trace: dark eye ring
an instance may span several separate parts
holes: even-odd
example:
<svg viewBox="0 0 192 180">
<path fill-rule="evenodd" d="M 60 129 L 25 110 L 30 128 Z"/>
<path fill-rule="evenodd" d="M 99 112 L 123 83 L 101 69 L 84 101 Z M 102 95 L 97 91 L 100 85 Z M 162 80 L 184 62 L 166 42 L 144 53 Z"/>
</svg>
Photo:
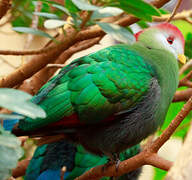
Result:
<svg viewBox="0 0 192 180">
<path fill-rule="evenodd" d="M 170 37 L 168 37 L 167 40 L 169 44 L 173 44 L 174 38 Z"/>
</svg>

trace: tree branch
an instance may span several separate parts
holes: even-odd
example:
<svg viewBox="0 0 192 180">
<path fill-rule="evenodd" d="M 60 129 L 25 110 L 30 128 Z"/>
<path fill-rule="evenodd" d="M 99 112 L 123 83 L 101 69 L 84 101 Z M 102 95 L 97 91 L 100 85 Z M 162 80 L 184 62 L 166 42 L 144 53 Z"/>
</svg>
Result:
<svg viewBox="0 0 192 180">
<path fill-rule="evenodd" d="M 181 81 L 180 79 L 179 86 L 179 87 L 184 86 L 191 88 L 192 88 L 192 81 L 191 83 L 192 75 L 192 71 L 190 71 Z"/>
<path fill-rule="evenodd" d="M 179 13 L 178 13 L 171 19 L 174 20 L 186 20 L 186 18 L 192 17 L 192 10 L 187 10 L 189 11 L 183 11 Z M 170 14 L 165 14 L 167 15 L 163 15 L 159 17 L 157 16 L 153 16 L 153 21 L 156 22 L 161 22 L 168 21 L 166 20 L 170 18 Z"/>
<path fill-rule="evenodd" d="M 7 12 L 10 8 L 11 6 L 11 0 L 1 0 L 0 5 L 0 19 L 4 16 L 5 16 Z"/>
<path fill-rule="evenodd" d="M 164 143 L 169 139 L 176 129 L 188 114 L 191 111 L 192 107 L 192 96 L 183 107 L 180 112 L 179 112 L 175 118 L 170 124 L 167 129 L 163 132 L 163 134 L 159 137 L 152 143 L 151 148 L 152 152 L 157 152 Z"/>
<path fill-rule="evenodd" d="M 75 39 L 75 35 L 77 34 L 76 30 L 72 29 L 70 29 L 67 33 L 68 35 L 64 37 L 63 37 L 62 41 L 65 42 L 58 45 L 57 48 L 55 48 L 51 50 L 47 54 L 43 54 L 38 57 L 35 57 L 30 61 L 19 68 L 14 72 L 5 77 L 3 77 L 0 81 L 0 87 L 12 87 L 20 83 L 24 80 L 30 77 L 38 71 L 44 67 L 49 63 L 58 57 L 62 52 L 68 48 L 73 44 L 76 42 Z"/>
<path fill-rule="evenodd" d="M 171 15 L 168 19 L 167 22 L 170 22 L 172 20 L 176 13 L 182 1 L 183 0 L 178 0 L 178 1 Z"/>
<path fill-rule="evenodd" d="M 192 68 L 192 59 L 190 59 L 187 63 L 180 68 L 179 72 L 180 76 L 182 74 L 187 70 L 191 68 Z M 192 10 L 191 13 L 192 15 Z"/>
<path fill-rule="evenodd" d="M 151 165 L 158 168 L 163 169 L 163 170 L 168 171 L 173 164 L 173 163 L 167 160 L 162 158 L 155 153 L 154 154 L 150 154 L 150 156 L 149 156 L 145 159 L 145 163 L 149 165 Z"/>
<path fill-rule="evenodd" d="M 24 81 L 20 87 L 18 88 L 33 95 L 37 93 L 40 88 L 44 85 L 55 72 L 58 68 L 52 68 L 46 67 L 40 70 L 40 71 L 30 78 Z M 58 64 L 63 64 L 75 53 L 83 50 L 86 49 L 99 42 L 101 38 L 100 37 L 89 40 L 86 40 L 75 44 L 61 54 L 53 63 Z"/>
<path fill-rule="evenodd" d="M 41 49 L 35 50 L 16 51 L 14 50 L 0 50 L 0 54 L 3 55 L 37 55 L 49 52 L 51 50 L 57 48 L 58 45 L 54 45 L 50 47 L 45 47 Z M 97 37 L 106 35 L 105 34 L 99 26 L 95 25 L 94 26 L 90 28 L 92 29 L 83 30 L 78 33 L 76 41 L 80 41 Z M 139 19 L 133 16 L 129 15 L 128 15 L 115 22 L 116 25 L 117 24 L 123 26 L 127 26 L 132 24 L 138 21 Z M 188 10 L 190 11 L 184 11 L 175 15 L 172 19 L 173 20 L 180 20 L 178 19 L 186 20 L 186 18 L 192 17 L 192 10 Z M 155 16 L 153 16 L 153 22 L 163 22 L 170 18 L 170 15 L 162 15 L 161 17 Z M 117 18 L 114 18 L 112 22 L 114 22 L 114 20 Z M 84 23 L 86 22 L 85 20 Z M 63 43 L 65 42 L 60 42 Z"/>
<path fill-rule="evenodd" d="M 26 159 L 21 161 L 20 161 L 15 169 L 12 170 L 12 176 L 16 178 L 17 177 L 23 176 L 25 173 L 30 161 L 30 159 Z"/>
<path fill-rule="evenodd" d="M 187 88 L 189 89 L 178 91 L 177 90 L 173 99 L 173 102 L 187 101 L 192 95 L 192 88 Z"/>
</svg>

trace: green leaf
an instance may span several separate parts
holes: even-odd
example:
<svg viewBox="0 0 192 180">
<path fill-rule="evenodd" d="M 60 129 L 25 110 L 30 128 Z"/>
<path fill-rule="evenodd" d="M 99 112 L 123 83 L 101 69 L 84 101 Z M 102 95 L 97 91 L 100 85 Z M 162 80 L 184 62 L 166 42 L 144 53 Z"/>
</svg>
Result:
<svg viewBox="0 0 192 180">
<path fill-rule="evenodd" d="M 139 18 L 149 21 L 153 20 L 151 16 L 160 16 L 160 12 L 154 7 L 152 5 L 141 0 L 136 0 L 132 1 L 126 0 L 119 0 L 118 2 L 113 0 L 111 5 L 118 7 L 122 9 L 128 13 L 130 13 L 134 15 Z"/>
<path fill-rule="evenodd" d="M 62 6 L 57 4 L 53 4 L 52 6 L 64 12 L 65 14 L 70 15 L 70 13 L 67 8 L 66 8 Z"/>
<path fill-rule="evenodd" d="M 163 180 L 165 177 L 167 173 L 168 172 L 158 168 L 154 168 L 155 171 L 154 176 L 154 180 Z"/>
<path fill-rule="evenodd" d="M 107 17 L 116 16 L 124 12 L 122 11 L 124 10 L 119 9 L 121 8 L 111 7 L 104 7 L 106 8 L 102 8 L 98 10 L 94 11 L 94 12 L 91 17 L 91 19 L 98 19 Z"/>
<path fill-rule="evenodd" d="M 0 179 L 6 179 L 11 176 L 11 170 L 17 166 L 17 163 L 19 159 L 23 156 L 23 151 L 21 147 L 20 146 L 21 143 L 20 140 L 13 135 L 7 131 L 4 130 L 0 124 Z"/>
<path fill-rule="evenodd" d="M 149 26 L 145 21 L 141 20 L 136 23 L 143 29 L 150 27 Z"/>
<path fill-rule="evenodd" d="M 109 23 L 105 23 L 97 22 L 97 23 L 104 31 L 112 36 L 112 37 L 118 41 L 128 44 L 133 44 L 131 43 L 135 42 L 135 38 L 131 32 L 130 32 L 125 28 L 121 27 L 121 26 Z"/>
<path fill-rule="evenodd" d="M 58 19 L 60 18 L 56 15 L 51 13 L 41 12 L 33 12 L 33 14 L 39 16 L 51 19 Z"/>
<path fill-rule="evenodd" d="M 150 21 L 152 21 L 152 16 L 144 12 L 140 11 L 140 9 L 138 8 L 133 7 L 129 6 L 121 8 L 128 13 L 130 13 L 141 19 L 148 21 L 152 22 Z"/>
<path fill-rule="evenodd" d="M 158 9 L 161 14 L 169 14 L 170 12 L 168 10 L 161 8 Z"/>
<path fill-rule="evenodd" d="M 191 60 L 192 56 L 192 33 L 190 32 L 189 32 L 186 37 L 185 44 L 185 55 L 189 57 Z"/>
<path fill-rule="evenodd" d="M 34 6 L 32 2 L 30 1 L 21 0 L 19 1 L 13 1 L 12 5 L 11 14 L 13 18 L 12 19 L 11 23 L 13 27 L 18 26 L 30 26 L 30 25 L 32 21 L 32 13 L 34 10 Z M 27 7 L 27 11 L 26 9 L 25 7 Z"/>
<path fill-rule="evenodd" d="M 65 0 L 65 6 L 69 11 L 71 13 L 75 13 L 79 12 L 79 9 L 73 4 L 72 0 Z"/>
<path fill-rule="evenodd" d="M 74 27 L 78 30 L 80 30 L 79 27 L 82 22 L 77 14 L 73 13 L 71 13 L 72 21 L 71 22 L 76 26 Z"/>
<path fill-rule="evenodd" d="M 11 114 L 0 114 L 0 119 L 23 119 L 24 117 L 25 116 Z"/>
<path fill-rule="evenodd" d="M 119 0 L 122 5 L 124 5 L 136 8 L 143 12 L 146 12 L 144 13 L 156 16 L 160 16 L 160 12 L 155 7 L 148 3 L 141 0 L 127 1 L 123 0 Z M 125 6 L 124 8 L 126 8 Z"/>
<path fill-rule="evenodd" d="M 51 4 L 59 4 L 57 2 L 50 0 L 33 0 L 35 3 L 35 1 L 39 1 Z"/>
<path fill-rule="evenodd" d="M 31 100 L 32 96 L 28 94 L 18 90 L 14 89 L 5 88 L 1 88 L 0 91 L 0 107 L 3 107 L 23 115 L 33 118 L 35 118 L 39 117 L 44 118 L 46 117 L 45 111 L 37 105 L 29 101 Z"/>
<path fill-rule="evenodd" d="M 15 31 L 25 33 L 37 35 L 49 38 L 56 41 L 55 38 L 44 32 L 43 31 L 32 28 L 24 27 L 13 27 L 15 28 L 11 28 Z"/>
<path fill-rule="evenodd" d="M 100 7 L 92 5 L 93 4 L 90 4 L 88 0 L 72 0 L 73 4 L 75 4 L 79 9 L 89 11 L 95 11 L 100 9 Z"/>
<path fill-rule="evenodd" d="M 44 27 L 48 29 L 54 29 L 62 26 L 66 24 L 69 24 L 69 22 L 60 20 L 49 19 L 51 20 L 46 20 L 44 23 Z"/>
</svg>

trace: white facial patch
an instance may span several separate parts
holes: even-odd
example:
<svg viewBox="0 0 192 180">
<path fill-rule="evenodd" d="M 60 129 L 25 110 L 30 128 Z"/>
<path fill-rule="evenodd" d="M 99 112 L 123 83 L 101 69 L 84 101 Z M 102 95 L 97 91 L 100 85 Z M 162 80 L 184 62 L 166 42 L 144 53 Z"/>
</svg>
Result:
<svg viewBox="0 0 192 180">
<path fill-rule="evenodd" d="M 174 36 L 172 31 L 168 32 L 167 31 L 163 31 L 162 33 L 162 31 L 158 33 L 157 32 L 154 38 L 158 40 L 156 41 L 161 43 L 159 44 L 163 46 L 162 47 L 172 53 L 176 58 L 177 59 L 178 59 L 178 55 L 181 54 L 185 53 L 184 52 L 181 40 L 177 37 Z M 170 37 L 174 37 L 173 43 L 171 44 L 166 40 Z"/>
</svg>

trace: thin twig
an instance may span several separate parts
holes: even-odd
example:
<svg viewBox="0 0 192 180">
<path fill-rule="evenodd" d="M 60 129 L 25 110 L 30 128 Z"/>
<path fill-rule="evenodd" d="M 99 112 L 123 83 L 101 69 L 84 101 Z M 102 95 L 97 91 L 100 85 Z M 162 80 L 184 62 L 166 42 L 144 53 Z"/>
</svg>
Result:
<svg viewBox="0 0 192 180">
<path fill-rule="evenodd" d="M 37 73 L 29 79 L 28 79 L 25 81 L 23 83 L 19 88 L 19 89 L 29 93 L 33 95 L 37 93 L 40 88 L 44 85 L 55 72 L 58 68 L 50 68 L 46 67 L 42 69 Z M 73 54 L 86 49 L 92 46 L 100 41 L 102 39 L 99 37 L 97 38 L 96 38 L 89 40 L 82 41 L 75 44 L 61 54 L 54 62 L 56 64 L 64 64 Z"/>
<path fill-rule="evenodd" d="M 192 69 L 184 78 L 179 81 L 179 87 L 184 86 L 191 88 L 192 88 L 192 81 L 191 83 L 192 75 Z"/>
<path fill-rule="evenodd" d="M 5 16 L 7 12 L 10 8 L 11 6 L 11 0 L 1 0 L 0 5 L 0 19 L 4 16 Z"/>
<path fill-rule="evenodd" d="M 41 54 L 46 53 L 58 47 L 58 44 L 57 44 L 44 48 L 37 50 L 25 50 L 21 51 L 13 50 L 0 50 L 0 54 L 3 55 L 18 55 L 16 56 L 21 55 L 37 55 Z M 62 43 L 64 42 L 59 42 Z"/>
<path fill-rule="evenodd" d="M 47 67 L 52 68 L 62 68 L 66 66 L 63 64 L 48 64 Z"/>
<path fill-rule="evenodd" d="M 191 24 L 192 24 L 192 20 L 188 17 L 186 17 L 185 20 L 186 21 Z"/>
<path fill-rule="evenodd" d="M 186 18 L 188 18 L 192 17 L 192 10 L 187 10 L 187 11 L 185 10 L 183 11 L 178 13 L 171 19 L 174 20 L 186 20 Z M 155 22 L 162 22 L 167 21 L 170 17 L 172 15 L 168 14 L 164 14 L 166 15 L 161 15 L 160 17 L 158 16 L 153 16 L 152 18 L 154 23 Z"/>
<path fill-rule="evenodd" d="M 83 30 L 78 33 L 76 41 L 80 41 L 93 38 L 100 36 L 104 36 L 105 34 L 106 33 L 102 31 L 102 29 L 97 26 L 93 26 L 92 28 L 87 30 Z M 7 55 L 36 55 L 49 52 L 52 48 L 53 49 L 58 47 L 56 46 L 52 47 L 49 47 L 37 50 L 21 51 L 14 51 L 4 50 L 0 50 L 0 54 Z M 118 24 L 122 26 L 127 26 L 132 24 L 138 21 L 139 21 L 139 19 L 133 16 L 129 16 L 131 15 L 124 17 L 117 21 L 116 20 L 116 24 Z M 171 0 L 158 0 L 151 3 L 152 4 L 158 8 L 169 1 Z M 189 15 L 185 16 L 188 17 L 188 16 Z M 65 43 L 64 41 L 63 43 Z"/>
<path fill-rule="evenodd" d="M 31 159 L 26 159 L 21 161 L 20 161 L 15 169 L 12 170 L 12 175 L 14 178 L 19 177 L 24 175 L 29 164 L 30 160 Z"/>
<path fill-rule="evenodd" d="M 57 45 L 49 47 L 48 47 L 37 50 L 18 51 L 12 50 L 0 50 L 0 54 L 5 55 L 36 55 L 49 52 L 52 48 L 53 49 L 57 47 Z M 92 32 L 88 30 L 88 32 L 87 31 L 83 31 L 79 33 L 78 38 L 77 36 L 78 41 L 83 40 L 84 40 L 100 36 L 100 35 L 104 35 L 104 32 L 100 29 L 96 28 L 94 32 L 93 30 Z M 116 24 L 123 25 L 121 26 L 126 26 L 131 24 L 134 23 L 139 20 L 139 19 L 133 16 L 128 16 L 121 19 L 121 20 L 116 22 Z M 177 19 L 185 19 L 192 16 L 192 11 L 185 11 L 179 14 L 172 18 Z M 171 16 L 169 15 L 164 15 L 160 17 L 153 17 L 153 21 L 161 22 L 171 18 Z M 127 23 L 127 21 L 130 21 L 130 23 Z M 82 34 L 86 34 L 84 35 L 82 37 Z M 83 21 L 84 23 L 87 21 Z M 87 35 L 88 34 L 88 37 Z"/>
<path fill-rule="evenodd" d="M 93 13 L 94 12 L 86 12 L 88 13 L 84 19 L 83 20 L 80 26 L 81 30 L 82 29 L 84 28 L 86 24 L 89 20 Z"/>
<path fill-rule="evenodd" d="M 63 134 L 58 134 L 60 135 L 50 136 L 45 136 L 41 138 L 37 138 L 35 141 L 35 143 L 39 146 L 46 144 L 47 144 L 51 143 L 56 142 L 62 139 L 66 139 L 66 136 Z"/>
<path fill-rule="evenodd" d="M 191 111 L 192 107 L 192 96 L 183 107 L 180 112 L 179 112 L 175 118 L 170 124 L 166 130 L 164 131 L 162 135 L 155 140 L 152 144 L 150 148 L 151 148 L 152 152 L 156 153 L 160 148 L 170 137 L 174 132 L 176 129 L 188 114 Z"/>
<path fill-rule="evenodd" d="M 175 94 L 172 102 L 174 102 L 187 101 L 192 95 L 192 88 L 189 88 L 185 90 L 176 91 L 176 93 Z"/>
<path fill-rule="evenodd" d="M 178 0 L 177 4 L 174 9 L 171 15 L 167 21 L 168 22 L 170 22 L 175 15 L 182 1 L 183 0 Z"/>
<path fill-rule="evenodd" d="M 50 46 L 51 50 L 45 54 L 39 56 L 38 58 L 36 57 L 27 63 L 22 66 L 12 73 L 5 77 L 3 77 L 0 81 L 0 87 L 12 87 L 20 83 L 24 80 L 30 77 L 38 71 L 44 67 L 49 63 L 55 59 L 65 50 L 71 46 L 76 43 L 75 36 L 77 33 L 77 31 L 75 30 L 71 30 L 67 33 L 71 34 L 62 39 L 66 42 L 58 44 L 56 48 L 51 47 Z"/>
<path fill-rule="evenodd" d="M 179 75 L 183 74 L 185 71 L 191 68 L 192 68 L 192 59 L 190 59 L 186 64 L 182 66 L 179 72 Z"/>
<path fill-rule="evenodd" d="M 31 28 L 36 29 L 38 28 L 39 18 L 39 16 L 35 14 L 33 14 Z M 34 38 L 34 35 L 32 34 L 28 34 L 27 37 L 26 43 L 24 49 L 30 48 L 29 47 L 31 43 Z M 35 12 L 40 12 L 42 7 L 42 2 L 41 1 L 37 1 L 37 3 L 35 5 Z"/>
<path fill-rule="evenodd" d="M 63 166 L 61 169 L 61 174 L 60 172 L 61 176 L 60 174 L 60 180 L 64 180 L 64 175 L 67 169 L 66 166 Z"/>
</svg>

